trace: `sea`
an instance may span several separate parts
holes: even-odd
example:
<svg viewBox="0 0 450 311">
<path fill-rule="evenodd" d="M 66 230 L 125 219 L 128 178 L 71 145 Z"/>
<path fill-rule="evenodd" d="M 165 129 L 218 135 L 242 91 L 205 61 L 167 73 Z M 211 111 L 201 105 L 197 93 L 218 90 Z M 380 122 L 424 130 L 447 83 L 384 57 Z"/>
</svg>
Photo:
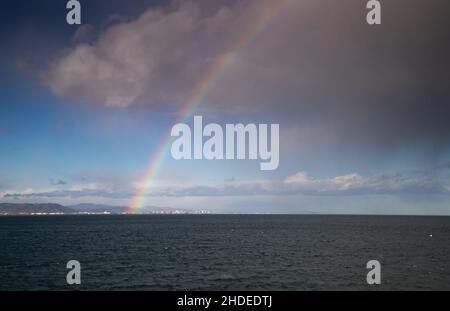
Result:
<svg viewBox="0 0 450 311">
<path fill-rule="evenodd" d="M 450 217 L 396 216 L 335 216 L 313 215 L 80 215 L 66 216 L 38 216 L 0 217 L 0 290 L 69 290 L 123 290 L 127 291 L 220 290 L 277 290 L 313 291 L 320 290 L 450 290 Z M 66 279 L 69 260 L 77 260 L 80 264 L 81 285 L 68 285 Z M 368 285 L 367 280 L 369 260 L 377 260 L 380 264 L 381 284 Z"/>
</svg>

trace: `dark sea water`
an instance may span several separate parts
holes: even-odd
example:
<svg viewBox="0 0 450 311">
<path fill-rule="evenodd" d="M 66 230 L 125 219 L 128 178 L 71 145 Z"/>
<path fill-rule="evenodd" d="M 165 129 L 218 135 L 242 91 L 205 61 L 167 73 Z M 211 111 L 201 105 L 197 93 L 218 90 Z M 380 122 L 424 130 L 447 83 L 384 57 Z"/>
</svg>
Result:
<svg viewBox="0 0 450 311">
<path fill-rule="evenodd" d="M 64 216 L 42 217 L 0 217 L 0 290 L 256 290 L 450 290 L 450 217 L 345 216 L 305 216 L 210 215 L 206 216 Z M 378 286 L 366 285 L 366 262 L 375 258 L 381 262 L 382 284 Z M 75 287 L 66 285 L 66 263 L 73 258 L 81 262 L 81 285 Z"/>
</svg>

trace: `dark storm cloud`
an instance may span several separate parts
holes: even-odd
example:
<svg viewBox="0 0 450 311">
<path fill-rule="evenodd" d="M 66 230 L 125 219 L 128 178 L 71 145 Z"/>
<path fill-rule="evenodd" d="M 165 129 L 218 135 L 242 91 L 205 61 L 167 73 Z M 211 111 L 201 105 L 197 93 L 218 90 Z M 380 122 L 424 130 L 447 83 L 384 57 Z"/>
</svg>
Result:
<svg viewBox="0 0 450 311">
<path fill-rule="evenodd" d="M 438 155 L 450 148 L 450 21 L 448 17 L 450 2 L 444 0 L 424 1 L 399 0 L 382 2 L 382 26 L 368 26 L 365 21 L 365 1 L 357 0 L 338 1 L 322 0 L 289 1 L 279 15 L 241 51 L 204 102 L 202 110 L 239 116 L 255 114 L 271 115 L 286 127 L 294 127 L 292 140 L 301 138 L 303 144 L 313 145 L 318 141 L 327 140 L 339 147 L 356 146 L 383 151 L 406 147 L 424 150 Z M 65 97 L 83 99 L 109 106 L 152 105 L 164 103 L 184 103 L 197 82 L 201 81 L 205 73 L 243 31 L 270 1 L 250 1 L 237 3 L 197 1 L 174 2 L 164 10 L 149 9 L 137 19 L 116 24 L 100 34 L 98 40 L 91 45 L 81 44 L 72 48 L 62 56 L 54 60 L 46 75 L 46 82 L 56 94 Z"/>
<path fill-rule="evenodd" d="M 237 103 L 235 110 L 241 112 L 250 111 L 257 114 L 264 110 L 291 124 L 295 123 L 299 127 L 297 133 L 302 133 L 303 143 L 327 139 L 340 146 L 358 145 L 381 150 L 409 146 L 419 146 L 433 152 L 448 150 L 450 142 L 450 60 L 450 20 L 448 16 L 450 3 L 446 1 L 384 1 L 382 8 L 382 26 L 369 26 L 365 24 L 362 5 L 362 1 L 302 1 L 295 5 L 297 9 L 285 11 L 282 20 L 278 20 L 241 55 L 236 66 L 226 73 L 221 83 L 209 99 L 211 103 L 225 108 L 224 113 L 233 103 Z M 311 133 L 304 138 L 305 132 Z"/>
</svg>

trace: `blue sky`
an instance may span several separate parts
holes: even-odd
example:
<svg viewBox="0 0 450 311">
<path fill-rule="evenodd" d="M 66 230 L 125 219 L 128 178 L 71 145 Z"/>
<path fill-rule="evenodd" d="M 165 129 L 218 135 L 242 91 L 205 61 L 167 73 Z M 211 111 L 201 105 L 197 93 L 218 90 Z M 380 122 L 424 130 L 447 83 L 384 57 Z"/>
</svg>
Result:
<svg viewBox="0 0 450 311">
<path fill-rule="evenodd" d="M 331 5 L 326 1 L 307 1 L 300 3 L 289 1 L 279 14 L 239 52 L 194 113 L 203 116 L 205 123 L 280 123 L 280 167 L 274 171 L 259 171 L 259 161 L 175 161 L 167 154 L 145 204 L 236 213 L 297 213 L 450 214 L 450 161 L 449 82 L 448 40 L 448 21 L 441 13 L 445 8 L 431 9 L 419 1 L 409 1 L 413 20 L 400 14 L 403 1 L 383 6 L 387 13 L 382 25 L 372 28 L 364 23 L 364 8 L 358 0 Z M 54 202 L 63 204 L 92 203 L 127 205 L 144 184 L 143 178 L 155 153 L 170 131 L 192 90 L 244 29 L 253 23 L 273 0 L 255 1 L 82 1 L 82 26 L 65 24 L 65 1 L 30 2 L 4 1 L 0 15 L 0 185 L 0 202 Z"/>
</svg>

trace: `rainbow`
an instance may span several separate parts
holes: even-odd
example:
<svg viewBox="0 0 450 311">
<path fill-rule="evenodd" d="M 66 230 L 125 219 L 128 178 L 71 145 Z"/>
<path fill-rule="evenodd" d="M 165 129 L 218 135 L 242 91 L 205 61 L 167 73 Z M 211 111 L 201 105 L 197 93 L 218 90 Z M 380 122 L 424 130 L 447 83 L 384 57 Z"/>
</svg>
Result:
<svg viewBox="0 0 450 311">
<path fill-rule="evenodd" d="M 221 57 L 218 58 L 207 72 L 203 79 L 197 85 L 179 115 L 177 123 L 181 123 L 191 117 L 197 107 L 203 100 L 207 94 L 211 91 L 227 68 L 234 60 L 240 51 L 248 45 L 257 34 L 264 30 L 281 10 L 289 0 L 274 0 L 271 4 L 264 8 L 254 23 L 252 23 Z M 132 199 L 127 212 L 132 214 L 137 213 L 144 205 L 149 191 L 152 187 L 156 178 L 160 172 L 166 153 L 170 148 L 172 138 L 169 134 L 163 141 L 152 158 L 144 176 L 141 188 Z"/>
</svg>

